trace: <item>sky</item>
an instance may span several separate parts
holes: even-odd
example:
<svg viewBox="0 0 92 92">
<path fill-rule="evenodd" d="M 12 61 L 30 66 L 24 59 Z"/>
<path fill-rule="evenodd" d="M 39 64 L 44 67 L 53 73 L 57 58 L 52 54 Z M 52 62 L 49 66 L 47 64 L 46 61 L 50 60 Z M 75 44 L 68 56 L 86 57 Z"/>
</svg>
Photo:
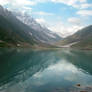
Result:
<svg viewBox="0 0 92 92">
<path fill-rule="evenodd" d="M 32 16 L 36 21 L 42 25 L 46 26 L 48 28 L 54 32 L 56 32 L 62 36 L 65 37 L 74 33 L 78 30 L 84 27 L 92 24 L 92 0 L 0 0 L 0 5 L 1 5 L 6 8 L 12 11 L 20 12 L 22 13 L 26 13 Z"/>
</svg>

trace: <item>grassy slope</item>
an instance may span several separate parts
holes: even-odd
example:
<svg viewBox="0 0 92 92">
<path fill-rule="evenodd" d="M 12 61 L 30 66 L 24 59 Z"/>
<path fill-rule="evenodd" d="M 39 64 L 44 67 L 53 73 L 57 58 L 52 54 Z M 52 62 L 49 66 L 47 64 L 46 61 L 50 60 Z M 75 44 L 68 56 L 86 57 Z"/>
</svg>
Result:
<svg viewBox="0 0 92 92">
<path fill-rule="evenodd" d="M 73 35 L 66 38 L 57 44 L 59 45 L 63 46 L 61 45 L 65 45 L 75 42 L 79 42 L 71 47 L 76 48 L 85 48 L 89 49 L 87 48 L 91 49 L 92 47 L 92 25 L 91 25 L 87 27 L 82 29 L 83 30 L 80 30 Z"/>
<path fill-rule="evenodd" d="M 85 40 L 81 41 L 71 47 L 75 48 L 88 49 L 92 49 L 92 37 L 89 38 Z"/>
</svg>

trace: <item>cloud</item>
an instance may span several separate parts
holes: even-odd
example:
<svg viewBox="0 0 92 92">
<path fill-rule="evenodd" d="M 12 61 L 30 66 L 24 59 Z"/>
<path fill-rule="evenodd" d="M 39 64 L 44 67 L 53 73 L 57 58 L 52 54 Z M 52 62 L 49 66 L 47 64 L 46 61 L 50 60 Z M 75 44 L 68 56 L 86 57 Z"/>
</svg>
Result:
<svg viewBox="0 0 92 92">
<path fill-rule="evenodd" d="M 46 23 L 45 19 L 41 18 L 39 18 L 35 20 L 37 21 L 37 22 L 41 24 Z"/>
<path fill-rule="evenodd" d="M 91 8 L 92 6 L 92 4 L 84 3 L 85 4 L 81 4 L 80 8 L 83 9 L 87 8 Z"/>
<path fill-rule="evenodd" d="M 21 5 L 19 6 L 30 5 L 34 5 L 35 3 L 35 2 L 28 0 L 0 0 L 0 4 L 3 5 L 8 5 L 6 4 L 10 5 L 14 5 L 15 6 L 16 5 L 17 6 Z"/>
<path fill-rule="evenodd" d="M 50 2 L 50 0 L 32 0 L 37 3 L 41 3 Z"/>
<path fill-rule="evenodd" d="M 76 13 L 82 16 L 92 16 L 92 10 L 81 10 Z"/>
<path fill-rule="evenodd" d="M 30 7 L 22 7 L 27 10 L 32 10 L 32 8 Z"/>
<path fill-rule="evenodd" d="M 71 5 L 75 4 L 77 0 L 52 0 L 52 2 L 58 3 L 62 3 L 67 5 Z"/>
<path fill-rule="evenodd" d="M 37 22 L 37 23 L 41 24 L 42 27 L 44 27 L 48 28 L 48 22 L 43 18 L 39 18 L 35 19 Z"/>
<path fill-rule="evenodd" d="M 37 5 L 39 3 L 44 3 L 48 2 L 57 3 L 61 3 L 65 4 L 69 6 L 73 6 L 71 7 L 82 9 L 92 7 L 92 4 L 88 4 L 87 1 L 88 0 L 0 0 L 0 4 L 3 5 L 7 5 L 12 9 L 17 8 L 15 9 L 20 9 L 21 8 L 22 10 L 22 7 L 31 6 Z M 39 13 L 42 14 L 44 13 Z M 46 15 L 45 13 L 44 15 Z"/>
<path fill-rule="evenodd" d="M 82 9 L 91 8 L 92 6 L 92 4 L 88 3 L 87 0 L 51 0 L 52 2 L 57 3 L 62 3 L 66 5 L 71 6 L 78 9 Z"/>
<path fill-rule="evenodd" d="M 87 3 L 75 4 L 74 3 L 73 7 L 79 9 L 83 9 L 92 8 L 92 4 L 90 4 L 86 2 Z"/>
<path fill-rule="evenodd" d="M 32 12 L 32 8 L 30 7 L 25 7 L 25 6 L 21 9 L 23 10 L 19 12 L 22 12 L 27 13 Z"/>
<path fill-rule="evenodd" d="M 6 5 L 8 7 L 6 8 L 12 11 L 19 11 L 17 12 L 21 11 L 25 11 L 32 10 L 30 7 L 31 6 L 37 4 L 35 2 L 28 0 L 0 0 L 0 4 L 4 6 Z M 29 6 L 29 7 L 28 7 L 28 6 Z"/>
<path fill-rule="evenodd" d="M 91 5 L 87 5 L 86 2 L 87 4 L 87 0 L 0 0 L 0 4 L 3 5 L 7 4 L 14 5 L 15 7 L 15 5 L 19 6 L 20 4 L 20 6 L 29 5 L 35 5 L 39 3 L 53 2 L 54 3 L 61 3 L 71 6 L 76 7 L 81 6 L 79 5 L 85 3 L 86 5 L 82 5 L 84 6 L 82 7 L 89 6 Z"/>
<path fill-rule="evenodd" d="M 9 4 L 10 5 L 14 5 L 18 6 L 21 5 L 19 6 L 30 5 L 36 5 L 38 3 L 44 3 L 48 1 L 51 1 L 49 0 L 0 0 L 0 5 L 5 5 Z"/>
<path fill-rule="evenodd" d="M 87 3 L 87 0 L 51 0 L 52 2 L 57 3 L 62 3 L 67 5 L 70 6 L 77 8 L 79 8 L 80 5 L 84 3 Z"/>
<path fill-rule="evenodd" d="M 35 2 L 28 0 L 13 0 L 12 4 L 23 5 L 23 6 L 26 5 L 34 5 L 35 3 Z"/>
<path fill-rule="evenodd" d="M 80 25 L 74 25 L 68 26 L 70 25 L 66 26 L 64 23 L 60 22 L 57 22 L 56 24 L 49 26 L 49 29 L 57 33 L 63 37 L 65 37 L 73 34 L 79 30 L 80 29 L 84 27 Z"/>
<path fill-rule="evenodd" d="M 0 0 L 0 4 L 4 6 L 6 5 L 8 10 L 15 12 L 19 12 L 23 13 L 27 12 L 26 13 L 28 12 L 29 14 L 32 10 L 31 6 L 36 5 L 36 3 L 30 0 Z"/>
<path fill-rule="evenodd" d="M 4 5 L 8 4 L 8 0 L 0 0 L 0 5 Z"/>
<path fill-rule="evenodd" d="M 68 24 L 67 26 L 63 21 L 58 20 L 54 22 L 51 21 L 51 22 L 49 22 L 43 18 L 39 18 L 35 20 L 42 25 L 45 25 L 47 28 L 50 29 L 51 31 L 55 32 L 60 35 L 60 36 L 65 37 L 69 36 L 70 35 L 74 34 L 76 32 L 82 28 L 84 27 L 81 22 L 82 21 L 80 18 L 73 17 L 69 18 L 67 21 L 69 21 L 67 22 Z M 69 22 L 69 23 L 68 22 Z"/>
<path fill-rule="evenodd" d="M 41 11 L 39 12 L 35 12 L 32 14 L 36 14 L 44 16 L 51 16 L 55 14 L 51 13 Z"/>
<path fill-rule="evenodd" d="M 82 3 L 84 3 L 88 1 L 86 0 L 76 0 L 78 1 Z"/>
<path fill-rule="evenodd" d="M 81 19 L 80 18 L 72 17 L 73 18 L 69 18 L 68 21 L 70 23 L 74 25 L 80 25 L 81 21 Z"/>
<path fill-rule="evenodd" d="M 88 3 L 87 4 L 87 0 L 34 0 L 35 3 L 43 3 L 50 2 L 57 3 L 61 3 L 66 5 L 71 6 L 75 8 L 83 9 L 86 8 L 91 8 L 92 6 L 92 4 Z"/>
</svg>

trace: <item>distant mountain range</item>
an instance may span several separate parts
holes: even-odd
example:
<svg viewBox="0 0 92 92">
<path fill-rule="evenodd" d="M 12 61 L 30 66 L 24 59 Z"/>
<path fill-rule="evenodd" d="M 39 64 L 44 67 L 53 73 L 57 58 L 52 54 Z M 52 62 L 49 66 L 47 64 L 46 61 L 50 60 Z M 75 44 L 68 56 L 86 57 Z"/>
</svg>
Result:
<svg viewBox="0 0 92 92">
<path fill-rule="evenodd" d="M 46 28 L 41 27 L 41 25 L 37 23 L 34 19 L 25 15 L 26 16 L 19 16 L 16 14 L 9 11 L 1 6 L 0 7 L 0 47 L 7 46 L 18 46 L 22 47 L 26 46 L 28 47 L 32 46 L 30 47 L 37 46 L 49 46 L 49 45 L 51 46 L 53 42 L 57 41 L 63 39 L 55 33 L 52 32 Z M 21 20 L 23 21 L 20 21 Z"/>
<path fill-rule="evenodd" d="M 74 48 L 88 49 L 92 49 L 92 25 L 88 26 L 78 31 L 74 34 L 68 37 L 63 39 L 62 41 L 58 42 L 58 44 L 62 47 L 66 46 L 64 47 L 66 47 L 70 46 Z"/>
<path fill-rule="evenodd" d="M 13 12 L 11 12 L 1 6 L 0 7 L 0 47 L 6 47 L 6 46 L 10 47 L 14 46 L 12 47 L 69 47 L 85 49 L 92 49 L 92 25 L 86 27 L 78 31 L 74 34 L 65 38 L 60 37 L 60 36 L 55 33 L 51 31 L 47 28 L 42 26 L 38 23 L 33 18 L 27 14 L 24 13 L 24 14 Z M 54 44 L 55 43 L 57 44 Z"/>
</svg>

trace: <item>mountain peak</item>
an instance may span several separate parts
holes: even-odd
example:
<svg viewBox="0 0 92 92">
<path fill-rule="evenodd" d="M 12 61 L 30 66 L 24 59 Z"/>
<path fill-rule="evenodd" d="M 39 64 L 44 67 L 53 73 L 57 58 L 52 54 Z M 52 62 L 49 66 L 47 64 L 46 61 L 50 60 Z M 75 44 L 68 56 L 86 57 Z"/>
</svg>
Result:
<svg viewBox="0 0 92 92">
<path fill-rule="evenodd" d="M 54 42 L 62 39 L 62 37 L 61 37 L 57 34 L 49 30 L 48 28 L 44 27 L 38 23 L 35 19 L 28 14 L 24 13 L 23 14 L 21 13 L 15 13 L 17 18 L 25 24 L 32 28 L 33 30 L 34 28 L 34 33 L 33 31 L 32 35 L 33 33 L 36 38 L 37 39 L 41 41 L 41 42 L 52 43 Z"/>
</svg>

